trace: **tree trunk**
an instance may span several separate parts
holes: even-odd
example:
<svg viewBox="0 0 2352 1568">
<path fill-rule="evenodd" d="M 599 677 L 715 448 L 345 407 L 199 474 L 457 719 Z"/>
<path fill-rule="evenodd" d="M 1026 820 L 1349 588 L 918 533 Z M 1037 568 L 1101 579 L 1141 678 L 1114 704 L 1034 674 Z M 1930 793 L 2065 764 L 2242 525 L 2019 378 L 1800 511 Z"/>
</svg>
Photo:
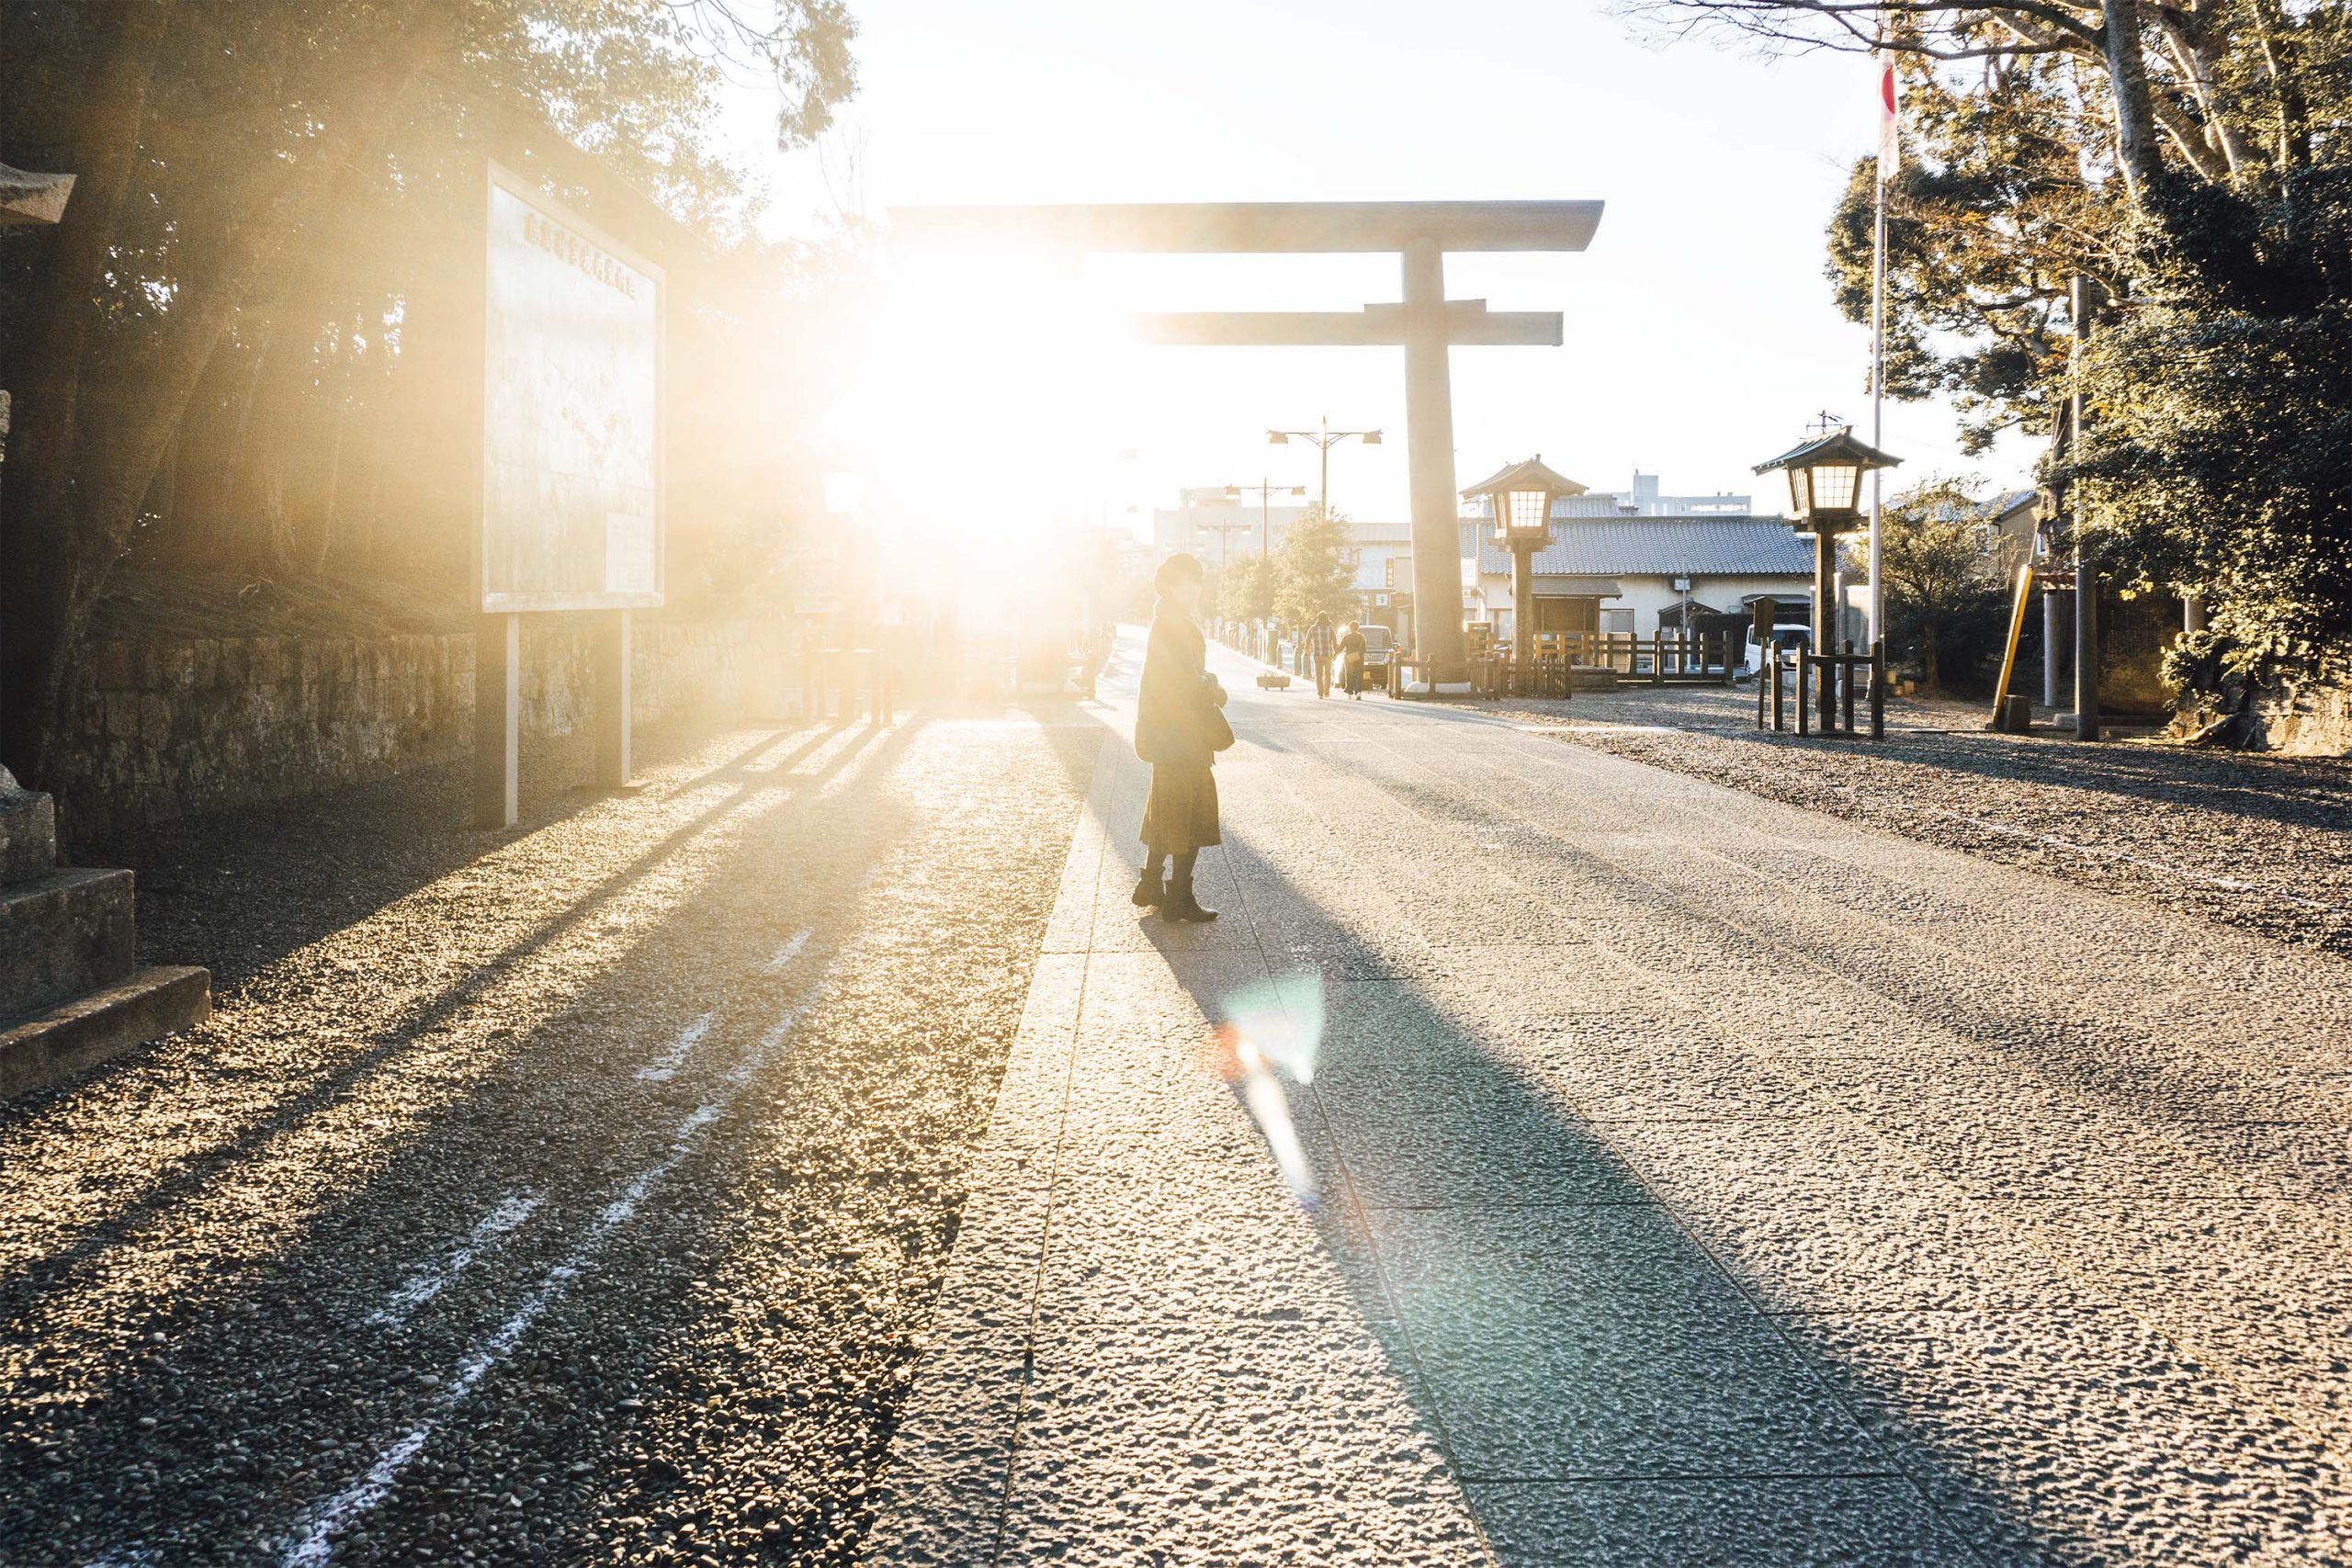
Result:
<svg viewBox="0 0 2352 1568">
<path fill-rule="evenodd" d="M 2135 202 L 2144 205 L 2162 173 L 2145 63 L 2138 0 L 2103 0 L 2103 42 L 2117 126 L 2119 168 Z"/>
<path fill-rule="evenodd" d="M 295 525 L 288 507 L 288 472 L 302 444 L 304 418 L 312 405 L 319 292 L 314 283 L 294 279 L 273 315 L 231 502 L 232 527 L 225 557 L 236 570 L 288 576 L 295 568 L 298 553 Z"/>
<path fill-rule="evenodd" d="M 379 139 L 393 103 L 442 42 L 450 19 L 435 7 L 402 39 L 386 68 L 353 78 L 348 96 L 313 110 L 322 130 L 269 169 L 269 184 L 243 205 L 226 196 L 192 219 L 203 227 L 189 239 L 170 310 L 133 342 L 99 333 L 92 296 L 134 162 L 147 83 L 162 28 L 140 27 L 167 13 L 168 0 L 127 0 L 124 40 L 144 39 L 135 72 L 121 63 L 116 49 L 94 83 L 92 122 L 98 149 L 79 172 L 100 169 L 92 213 L 99 232 L 72 231 L 84 193 L 77 187 L 45 286 L 61 307 L 36 322 L 39 342 L 22 385 L 37 398 L 38 423 L 26 440 L 29 473 L 13 477 L 9 502 L 11 567 L 5 575 L 13 608 L 6 626 L 14 684 L 7 753 L 28 784 L 48 778 L 65 708 L 67 673 L 74 668 L 107 575 L 128 544 L 141 502 L 203 371 L 252 279 L 285 243 L 335 174 Z M 106 389 L 108 397 L 85 399 L 85 388 Z"/>
<path fill-rule="evenodd" d="M 339 331 L 339 367 L 325 471 L 318 491 L 317 524 L 310 550 L 310 568 L 314 575 L 323 575 L 343 537 L 338 526 L 342 512 L 341 494 L 349 465 L 346 461 L 347 442 L 360 386 L 359 342 L 366 324 L 363 304 L 355 299 Z"/>
<path fill-rule="evenodd" d="M 2249 0 L 2272 90 L 2278 120 L 2278 163 L 2284 192 L 2286 237 L 2290 243 L 2297 242 L 2301 227 L 2300 176 L 2311 162 L 2310 112 L 2304 89 L 2299 41 L 2278 0 Z"/>
<path fill-rule="evenodd" d="M 198 382 L 175 438 L 176 501 L 167 536 L 160 541 L 159 558 L 186 568 L 202 570 L 217 564 L 221 552 L 236 458 L 252 398 L 260 355 L 242 349 L 225 331 Z"/>
<path fill-rule="evenodd" d="M 171 19 L 174 0 L 115 0 L 102 27 L 107 43 L 91 75 L 69 152 L 77 183 L 61 224 L 36 258 L 29 327 L 12 373 L 16 412 L 5 519 L 0 519 L 0 681 L 10 692 L 0 755 L 33 788 L 45 777 L 48 743 L 62 714 L 65 638 L 76 631 L 74 607 L 88 591 L 77 534 L 75 484 L 86 351 L 102 321 L 101 291 L 117 223 L 135 172 L 153 70 Z"/>
<path fill-rule="evenodd" d="M 2160 12 L 2160 24 L 2166 41 L 2188 85 L 2210 139 L 2208 148 L 2219 153 L 2225 175 L 2234 175 L 2248 161 L 2246 149 L 2228 114 L 2216 85 L 2222 51 L 2215 47 L 2212 19 L 2190 22 L 2177 12 Z"/>
</svg>

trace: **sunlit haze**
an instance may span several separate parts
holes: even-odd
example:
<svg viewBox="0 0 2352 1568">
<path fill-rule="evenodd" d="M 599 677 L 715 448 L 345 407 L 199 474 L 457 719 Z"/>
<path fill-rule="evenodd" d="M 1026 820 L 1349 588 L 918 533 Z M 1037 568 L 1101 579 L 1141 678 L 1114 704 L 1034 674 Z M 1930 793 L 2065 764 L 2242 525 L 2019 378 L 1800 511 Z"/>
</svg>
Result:
<svg viewBox="0 0 2352 1568">
<path fill-rule="evenodd" d="M 1850 161 L 1872 145 L 1868 62 L 1827 54 L 1768 62 L 1697 39 L 1666 45 L 1595 5 L 1325 5 L 1212 0 L 1182 13 L 1048 0 L 990 7 L 885 0 L 860 10 L 860 94 L 817 150 L 785 155 L 772 148 L 770 89 L 746 86 L 731 94 L 730 140 L 772 195 L 772 230 L 813 232 L 843 209 L 880 218 L 891 205 L 969 202 L 1598 197 L 1608 211 L 1584 254 L 1450 256 L 1449 295 L 1566 314 L 1566 347 L 1457 349 L 1453 357 L 1460 482 L 1532 452 L 1593 489 L 1623 489 L 1634 469 L 1661 475 L 1669 493 L 1752 492 L 1768 511 L 1779 498 L 1748 472 L 1826 408 L 1868 432 L 1867 333 L 1837 315 L 1824 274 L 1824 230 Z M 1269 447 L 1267 427 L 1404 428 L 1401 354 L 1394 349 L 1134 348 L 1103 335 L 1122 309 L 1345 310 L 1399 295 L 1389 256 L 1114 257 L 1036 271 L 957 263 L 900 269 L 927 302 L 892 328 L 901 342 L 865 379 L 861 409 L 835 425 L 956 486 L 955 508 L 975 521 L 1016 511 L 1147 519 L 1185 485 L 1316 482 L 1312 446 Z M 1946 407 L 1889 405 L 1884 445 L 1907 461 L 1898 479 L 1958 469 L 2009 483 L 2030 469 L 2033 446 L 2014 437 L 1984 458 L 1962 458 Z M 1333 504 L 1363 519 L 1406 516 L 1406 447 L 1400 440 L 1333 452 Z M 1087 373 L 1074 384 L 1057 371 L 1076 352 Z"/>
</svg>

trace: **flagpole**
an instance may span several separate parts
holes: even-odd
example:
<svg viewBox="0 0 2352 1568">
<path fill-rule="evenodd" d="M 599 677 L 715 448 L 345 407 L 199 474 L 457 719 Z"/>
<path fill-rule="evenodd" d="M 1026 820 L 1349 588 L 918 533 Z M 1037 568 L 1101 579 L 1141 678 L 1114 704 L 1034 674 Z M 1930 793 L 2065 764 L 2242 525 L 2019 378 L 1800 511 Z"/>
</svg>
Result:
<svg viewBox="0 0 2352 1568">
<path fill-rule="evenodd" d="M 1871 446 L 1883 449 L 1883 350 L 1886 225 L 1886 186 L 1889 175 L 1888 138 L 1896 133 L 1893 126 L 1883 123 L 1879 164 L 1874 186 L 1871 391 Z M 1867 551 L 1869 580 L 1868 637 L 1873 645 L 1884 635 L 1884 600 L 1882 567 L 1883 491 L 1881 472 L 1873 468 Z M 1892 52 L 1882 52 L 1882 111 L 1892 115 L 1894 104 Z"/>
<path fill-rule="evenodd" d="M 1871 406 L 1871 446 L 1883 449 L 1883 328 L 1885 263 L 1885 182 L 1883 176 L 1876 183 L 1873 259 Z M 1883 589 L 1881 563 L 1883 498 L 1880 470 L 1871 470 L 1871 500 L 1868 538 L 1869 604 L 1869 637 L 1873 644 L 1883 635 Z"/>
</svg>

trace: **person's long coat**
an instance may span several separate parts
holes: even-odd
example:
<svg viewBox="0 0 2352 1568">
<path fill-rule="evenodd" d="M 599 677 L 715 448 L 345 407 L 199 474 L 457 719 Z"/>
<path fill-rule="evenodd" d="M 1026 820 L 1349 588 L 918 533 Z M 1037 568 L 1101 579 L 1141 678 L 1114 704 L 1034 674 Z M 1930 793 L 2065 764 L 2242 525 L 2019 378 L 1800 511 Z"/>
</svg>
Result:
<svg viewBox="0 0 2352 1568">
<path fill-rule="evenodd" d="M 1139 688 L 1135 745 L 1139 758 L 1152 764 L 1153 773 L 1139 835 L 1147 846 L 1160 852 L 1184 853 L 1221 842 L 1208 714 L 1214 704 L 1205 667 L 1205 638 L 1183 611 L 1163 600 L 1155 608 Z"/>
<path fill-rule="evenodd" d="M 1366 649 L 1364 637 L 1360 630 L 1351 630 L 1339 640 L 1338 649 L 1343 690 L 1352 695 L 1362 690 Z"/>
</svg>

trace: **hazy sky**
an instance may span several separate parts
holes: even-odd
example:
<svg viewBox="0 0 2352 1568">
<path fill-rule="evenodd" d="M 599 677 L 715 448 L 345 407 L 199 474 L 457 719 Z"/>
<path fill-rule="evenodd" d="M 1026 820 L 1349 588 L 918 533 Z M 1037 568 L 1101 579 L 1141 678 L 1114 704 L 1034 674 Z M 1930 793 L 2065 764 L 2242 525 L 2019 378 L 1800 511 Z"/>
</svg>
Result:
<svg viewBox="0 0 2352 1568">
<path fill-rule="evenodd" d="M 1592 248 L 1576 255 L 1449 257 L 1448 293 L 1508 309 L 1564 310 L 1565 347 L 1455 349 L 1453 357 L 1459 483 L 1532 453 L 1595 489 L 1623 488 L 1634 469 L 1661 474 L 1668 492 L 1753 491 L 1765 508 L 1782 499 L 1748 473 L 1826 407 L 1868 434 L 1867 334 L 1837 316 L 1823 273 L 1823 230 L 1849 161 L 1875 144 L 1869 62 L 1830 54 L 1770 62 L 1703 39 L 1661 45 L 1591 2 L 1197 0 L 1181 8 L 1099 0 L 861 0 L 860 96 L 818 151 L 784 156 L 768 148 L 762 96 L 738 93 L 733 132 L 787 227 L 840 199 L 870 211 L 920 202 L 1582 197 L 1608 204 Z M 1016 374 L 944 378 L 919 417 L 965 421 L 966 442 L 1020 447 L 996 466 L 998 482 L 1032 483 L 1059 509 L 1166 505 L 1182 484 L 1315 481 L 1311 446 L 1268 447 L 1267 426 L 1385 426 L 1391 444 L 1333 453 L 1333 502 L 1359 518 L 1403 518 L 1407 505 L 1400 350 L 1155 349 L 1064 362 L 1025 358 Z M 1001 274 L 932 301 L 933 321 L 987 319 L 992 337 L 975 367 L 1001 364 L 1009 325 L 1075 299 L 1091 307 L 1340 309 L 1398 297 L 1395 263 L 1384 257 L 1108 258 L 1023 291 Z M 2032 457 L 2022 442 L 1973 463 L 1959 457 L 1946 408 L 1889 404 L 1884 445 L 1908 460 L 1899 479 L 1969 468 L 1999 484 L 2020 480 Z M 1054 399 L 1055 381 L 1084 381 L 1079 399 Z"/>
</svg>

